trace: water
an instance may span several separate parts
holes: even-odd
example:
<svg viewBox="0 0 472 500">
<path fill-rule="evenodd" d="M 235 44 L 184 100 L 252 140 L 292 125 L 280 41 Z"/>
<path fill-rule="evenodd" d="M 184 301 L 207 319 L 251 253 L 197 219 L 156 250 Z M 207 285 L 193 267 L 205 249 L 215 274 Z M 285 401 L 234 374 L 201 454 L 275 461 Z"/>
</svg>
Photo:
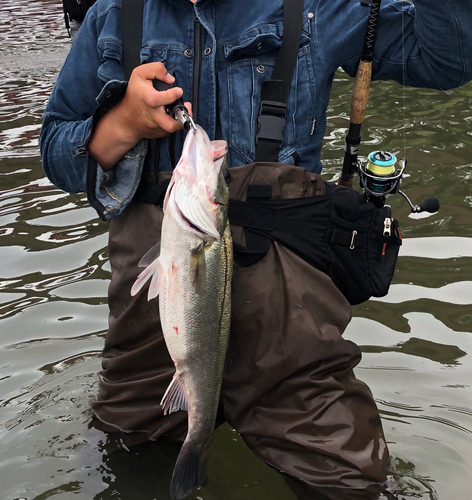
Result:
<svg viewBox="0 0 472 500">
<path fill-rule="evenodd" d="M 49 183 L 42 172 L 37 143 L 42 113 L 59 68 L 69 48 L 59 0 L 2 0 L 0 7 L 0 341 L 0 480 L 3 500 L 45 500 L 168 499 L 168 484 L 174 461 L 157 456 L 145 448 L 137 455 L 121 452 L 109 458 L 105 435 L 90 426 L 89 400 L 94 397 L 107 318 L 106 294 L 110 272 L 107 259 L 107 226 L 99 221 L 83 195 L 64 194 Z M 375 149 L 385 149 L 408 158 L 408 175 L 402 185 L 415 204 L 432 195 L 439 197 L 442 209 L 435 215 L 411 215 L 405 201 L 398 196 L 389 199 L 405 238 L 391 291 L 386 298 L 372 300 L 354 308 L 354 318 L 345 335 L 363 347 L 363 359 L 355 373 L 371 387 L 380 410 L 395 469 L 411 498 L 468 500 L 472 442 L 472 152 L 472 85 L 444 93 L 429 90 L 405 89 L 393 83 L 375 83 L 363 131 L 362 156 Z M 209 485 L 188 496 L 192 500 L 292 500 L 296 498 L 278 475 L 254 457 L 234 431 L 225 425 L 216 431 L 209 472 Z M 340 168 L 352 81 L 340 72 L 336 79 L 324 152 L 325 178 L 330 179 Z"/>
</svg>

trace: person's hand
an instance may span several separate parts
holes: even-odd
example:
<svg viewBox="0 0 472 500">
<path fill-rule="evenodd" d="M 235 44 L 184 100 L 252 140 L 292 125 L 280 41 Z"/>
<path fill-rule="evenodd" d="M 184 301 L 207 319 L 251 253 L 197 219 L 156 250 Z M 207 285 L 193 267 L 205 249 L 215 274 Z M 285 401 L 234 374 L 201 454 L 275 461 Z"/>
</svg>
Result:
<svg viewBox="0 0 472 500">
<path fill-rule="evenodd" d="M 165 105 L 171 104 L 181 97 L 183 92 L 181 88 L 176 87 L 160 92 L 155 90 L 152 83 L 155 78 L 169 84 L 174 83 L 175 79 L 160 62 L 143 64 L 135 68 L 131 75 L 124 99 L 116 106 L 115 117 L 118 121 L 118 126 L 122 127 L 135 137 L 136 142 L 143 138 L 154 139 L 161 138 L 182 128 L 182 124 L 165 112 Z M 191 111 L 190 103 L 186 103 L 187 108 Z"/>
<path fill-rule="evenodd" d="M 182 88 L 176 87 L 161 92 L 154 89 L 152 80 L 157 79 L 169 84 L 175 83 L 174 77 L 168 73 L 164 65 L 158 62 L 141 65 L 135 68 L 131 75 L 125 95 L 122 101 L 107 112 L 99 121 L 94 130 L 88 146 L 89 153 L 97 160 L 103 170 L 110 169 L 130 150 L 142 139 L 159 139 L 182 128 L 182 124 L 165 112 L 165 105 L 174 103 L 182 94 Z M 187 101 L 186 106 L 191 115 L 191 105 Z"/>
</svg>

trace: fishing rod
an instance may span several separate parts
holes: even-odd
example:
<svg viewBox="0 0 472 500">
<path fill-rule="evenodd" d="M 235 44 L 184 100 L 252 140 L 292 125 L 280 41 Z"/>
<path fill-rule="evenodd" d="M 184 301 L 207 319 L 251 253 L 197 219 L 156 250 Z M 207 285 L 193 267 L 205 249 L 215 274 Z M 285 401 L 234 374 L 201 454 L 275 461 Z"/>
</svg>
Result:
<svg viewBox="0 0 472 500">
<path fill-rule="evenodd" d="M 381 0 L 372 0 L 367 26 L 367 29 L 363 51 L 356 75 L 351 99 L 350 114 L 350 122 L 348 132 L 345 141 L 345 153 L 341 176 L 338 184 L 340 184 L 352 187 L 354 175 L 357 171 L 357 162 L 359 146 L 361 139 L 361 131 L 362 123 L 364 119 L 369 98 L 372 73 L 372 69 L 373 51 L 375 43 Z"/>
<path fill-rule="evenodd" d="M 352 187 L 355 174 L 358 173 L 364 197 L 378 207 L 384 206 L 387 194 L 400 193 L 407 201 L 413 213 L 426 212 L 435 213 L 439 208 L 439 201 L 432 196 L 419 205 L 414 205 L 405 193 L 399 189 L 407 163 L 406 159 L 400 160 L 398 169 L 396 165 L 397 159 L 393 154 L 383 151 L 376 151 L 369 154 L 367 165 L 362 164 L 358 159 L 359 146 L 361 141 L 361 129 L 368 103 L 371 85 L 373 53 L 377 31 L 381 0 L 371 0 L 367 29 L 363 51 L 356 75 L 351 99 L 349 128 L 345 140 L 345 151 L 342 169 L 338 184 Z"/>
</svg>

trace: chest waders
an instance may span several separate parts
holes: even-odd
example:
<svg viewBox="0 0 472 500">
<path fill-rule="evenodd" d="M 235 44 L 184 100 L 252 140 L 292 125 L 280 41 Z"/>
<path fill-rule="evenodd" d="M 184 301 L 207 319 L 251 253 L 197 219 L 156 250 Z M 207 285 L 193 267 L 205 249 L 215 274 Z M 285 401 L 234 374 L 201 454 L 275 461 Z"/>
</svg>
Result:
<svg viewBox="0 0 472 500">
<path fill-rule="evenodd" d="M 232 304 L 231 345 L 236 357 L 223 382 L 219 423 L 225 420 L 238 431 L 249 448 L 262 460 L 286 474 L 287 480 L 297 494 L 304 498 L 302 490 L 314 488 L 333 498 L 371 498 L 367 490 L 380 491 L 387 472 L 388 452 L 378 411 L 368 387 L 354 376 L 353 369 L 361 360 L 360 348 L 341 336 L 352 316 L 349 302 L 330 277 L 290 249 L 264 234 L 270 224 L 277 228 L 278 221 L 267 201 L 284 204 L 286 214 L 293 214 L 294 231 L 302 234 L 310 231 L 307 222 L 296 217 L 300 204 L 332 204 L 326 196 L 326 184 L 319 175 L 295 166 L 277 163 L 283 128 L 284 105 L 290 86 L 284 77 L 277 79 L 277 64 L 271 79 L 263 88 L 263 101 L 260 109 L 257 162 L 230 169 L 231 222 L 237 262 L 234 272 Z M 109 290 L 109 329 L 106 336 L 99 382 L 99 394 L 92 407 L 99 420 L 107 424 L 107 430 L 121 432 L 133 442 L 165 438 L 182 441 L 186 435 L 187 413 L 180 411 L 165 416 L 159 403 L 174 374 L 174 366 L 166 348 L 160 324 L 158 301 L 148 302 L 144 291 L 131 298 L 130 289 L 141 269 L 137 267 L 140 258 L 159 240 L 163 214 L 158 201 L 172 172 L 159 172 L 158 183 L 151 189 L 140 188 L 137 197 L 121 215 L 110 221 L 109 253 L 112 275 Z M 284 5 L 284 42 L 278 56 L 288 50 L 291 66 L 295 66 L 299 43 L 298 26 L 303 16 L 303 1 L 285 0 Z M 142 31 L 124 27 L 125 67 L 131 73 L 126 47 L 134 46 L 126 34 Z M 135 17 L 140 18 L 141 0 L 123 0 L 123 18 L 130 20 L 126 2 L 137 2 Z M 139 62 L 139 36 L 133 60 Z M 325 245 L 321 238 L 315 241 L 315 245 Z M 293 486 L 291 482 L 298 479 L 303 482 Z M 287 23 L 288 11 L 294 17 Z M 245 211 L 251 204 L 259 207 Z M 249 218 L 251 226 L 240 219 Z"/>
</svg>

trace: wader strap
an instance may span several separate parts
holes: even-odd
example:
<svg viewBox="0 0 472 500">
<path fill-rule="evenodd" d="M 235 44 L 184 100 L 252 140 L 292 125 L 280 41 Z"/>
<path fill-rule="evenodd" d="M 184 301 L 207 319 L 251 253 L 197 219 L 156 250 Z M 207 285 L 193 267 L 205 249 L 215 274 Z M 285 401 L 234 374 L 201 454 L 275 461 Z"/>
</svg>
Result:
<svg viewBox="0 0 472 500">
<path fill-rule="evenodd" d="M 258 133 L 256 137 L 256 154 L 255 161 L 278 162 L 278 154 L 283 142 L 283 137 L 286 120 L 286 106 L 292 83 L 293 75 L 296 65 L 302 29 L 304 0 L 284 0 L 283 37 L 270 80 L 263 82 L 261 92 L 261 103 L 258 118 Z M 229 219 L 231 223 L 245 227 L 246 247 L 234 244 L 235 258 L 241 265 L 246 266 L 253 264 L 264 257 L 270 249 L 270 239 L 266 236 L 252 230 L 250 228 L 272 232 L 275 218 L 275 211 L 264 207 L 257 206 L 257 199 L 271 199 L 271 185 L 248 186 L 247 203 L 230 199 L 229 212 Z"/>
<path fill-rule="evenodd" d="M 143 0 L 122 0 L 121 15 L 121 29 L 123 49 L 124 80 L 128 81 L 134 68 L 140 65 L 140 53 L 142 42 L 143 8 Z"/>
<path fill-rule="evenodd" d="M 233 242 L 234 253 L 238 263 L 243 266 L 249 266 L 260 260 L 268 253 L 270 246 L 270 239 L 266 236 L 252 230 L 251 229 L 270 231 L 274 230 L 275 214 L 275 210 L 257 204 L 257 200 L 267 200 L 272 198 L 272 187 L 268 184 L 255 184 L 247 186 L 247 202 L 233 199 L 229 199 L 228 216 L 231 224 L 245 226 L 246 247 L 237 244 Z"/>
<path fill-rule="evenodd" d="M 278 53 L 274 68 L 270 79 L 263 82 L 261 93 L 261 103 L 258 118 L 258 133 L 256 137 L 256 162 L 263 161 L 277 162 L 279 151 L 283 143 L 283 136 L 286 119 L 286 105 L 291 86 L 299 48 L 302 28 L 304 0 L 284 0 L 284 17 L 283 22 L 284 30 L 281 48 Z"/>
</svg>

